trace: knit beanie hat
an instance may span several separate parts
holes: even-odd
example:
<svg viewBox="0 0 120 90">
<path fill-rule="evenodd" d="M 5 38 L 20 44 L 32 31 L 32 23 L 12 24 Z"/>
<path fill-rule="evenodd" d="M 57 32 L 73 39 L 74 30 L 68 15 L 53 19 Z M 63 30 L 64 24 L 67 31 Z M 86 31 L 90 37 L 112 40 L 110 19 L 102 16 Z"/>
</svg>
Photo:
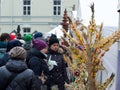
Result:
<svg viewBox="0 0 120 90">
<path fill-rule="evenodd" d="M 13 33 L 8 36 L 10 36 L 10 40 L 15 40 L 16 39 L 16 35 Z"/>
<path fill-rule="evenodd" d="M 49 46 L 50 46 L 55 43 L 59 43 L 59 40 L 55 37 L 51 37 L 49 41 Z"/>
<path fill-rule="evenodd" d="M 34 41 L 33 39 L 33 47 L 37 49 L 37 50 L 41 50 L 47 47 L 47 45 L 45 41 L 39 39 L 35 39 Z"/>
<path fill-rule="evenodd" d="M 51 37 L 49 38 L 56 38 L 58 37 L 54 34 L 51 34 Z"/>
<path fill-rule="evenodd" d="M 13 48 L 12 48 L 9 53 L 9 54 L 11 58 L 16 60 L 19 59 L 25 60 L 26 56 L 26 50 L 22 47 L 17 46 Z"/>
<path fill-rule="evenodd" d="M 6 52 L 10 51 L 13 47 L 20 46 L 22 46 L 22 43 L 18 40 L 11 40 L 10 41 L 9 40 L 7 44 L 7 48 Z"/>
<path fill-rule="evenodd" d="M 32 39 L 32 35 L 28 34 L 27 34 L 22 38 L 26 41 L 31 41 Z"/>
<path fill-rule="evenodd" d="M 43 36 L 44 35 L 40 32 L 36 32 L 33 37 L 34 37 L 34 39 L 38 38 L 38 37 L 42 38 Z"/>
</svg>

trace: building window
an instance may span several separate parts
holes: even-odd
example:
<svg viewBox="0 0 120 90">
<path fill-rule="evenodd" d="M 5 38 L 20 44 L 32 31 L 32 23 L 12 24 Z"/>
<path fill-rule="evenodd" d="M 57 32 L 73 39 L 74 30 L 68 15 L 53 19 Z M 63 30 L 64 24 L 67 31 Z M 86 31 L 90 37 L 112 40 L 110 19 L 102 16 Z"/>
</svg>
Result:
<svg viewBox="0 0 120 90">
<path fill-rule="evenodd" d="M 30 28 L 23 28 L 23 32 L 26 33 L 30 33 L 31 29 L 30 31 Z"/>
<path fill-rule="evenodd" d="M 61 0 L 53 0 L 53 15 L 61 15 Z"/>
<path fill-rule="evenodd" d="M 23 30 L 24 36 L 26 34 L 30 34 L 31 30 L 31 28 L 30 27 L 27 27 L 23 28 Z"/>
<path fill-rule="evenodd" d="M 23 0 L 23 15 L 31 15 L 31 0 Z"/>
</svg>

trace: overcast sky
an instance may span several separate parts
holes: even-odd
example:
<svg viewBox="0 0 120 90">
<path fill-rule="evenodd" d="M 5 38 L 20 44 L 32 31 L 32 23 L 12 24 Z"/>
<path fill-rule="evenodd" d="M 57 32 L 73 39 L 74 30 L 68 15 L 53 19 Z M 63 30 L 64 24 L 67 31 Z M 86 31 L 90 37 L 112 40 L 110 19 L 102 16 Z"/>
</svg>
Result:
<svg viewBox="0 0 120 90">
<path fill-rule="evenodd" d="M 117 13 L 118 7 L 117 9 L 118 4 L 118 0 L 80 0 L 81 5 L 81 9 L 82 15 L 83 23 L 88 24 L 89 21 L 91 17 L 91 9 L 89 7 L 93 1 L 95 5 L 95 16 L 96 24 L 99 25 L 102 21 L 103 23 L 103 25 L 106 26 L 118 26 L 118 11 Z"/>
</svg>

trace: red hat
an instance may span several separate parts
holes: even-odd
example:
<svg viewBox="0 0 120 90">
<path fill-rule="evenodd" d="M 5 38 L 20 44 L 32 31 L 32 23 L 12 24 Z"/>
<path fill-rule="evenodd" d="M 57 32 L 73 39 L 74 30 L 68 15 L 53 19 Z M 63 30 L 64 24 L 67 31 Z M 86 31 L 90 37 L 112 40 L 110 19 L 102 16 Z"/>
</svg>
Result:
<svg viewBox="0 0 120 90">
<path fill-rule="evenodd" d="M 15 40 L 16 38 L 17 37 L 13 34 L 8 35 L 10 36 L 10 40 Z"/>
</svg>

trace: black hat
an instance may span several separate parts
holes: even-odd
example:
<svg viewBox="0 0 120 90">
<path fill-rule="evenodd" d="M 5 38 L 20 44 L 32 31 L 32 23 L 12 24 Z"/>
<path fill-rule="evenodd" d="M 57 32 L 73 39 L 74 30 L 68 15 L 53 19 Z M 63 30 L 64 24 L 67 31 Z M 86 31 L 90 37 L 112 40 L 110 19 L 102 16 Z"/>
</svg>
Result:
<svg viewBox="0 0 120 90">
<path fill-rule="evenodd" d="M 56 38 L 58 37 L 54 34 L 52 34 L 50 38 Z"/>
<path fill-rule="evenodd" d="M 10 40 L 7 44 L 7 48 L 6 52 L 10 51 L 13 47 L 20 46 L 22 46 L 22 43 L 18 40 Z"/>
<path fill-rule="evenodd" d="M 59 40 L 55 37 L 53 38 L 52 36 L 49 41 L 49 46 L 50 46 L 55 43 L 59 43 Z"/>
<path fill-rule="evenodd" d="M 33 39 L 39 38 L 37 37 L 42 38 L 43 37 L 43 33 L 39 32 L 36 32 L 33 37 L 35 38 Z"/>
</svg>

